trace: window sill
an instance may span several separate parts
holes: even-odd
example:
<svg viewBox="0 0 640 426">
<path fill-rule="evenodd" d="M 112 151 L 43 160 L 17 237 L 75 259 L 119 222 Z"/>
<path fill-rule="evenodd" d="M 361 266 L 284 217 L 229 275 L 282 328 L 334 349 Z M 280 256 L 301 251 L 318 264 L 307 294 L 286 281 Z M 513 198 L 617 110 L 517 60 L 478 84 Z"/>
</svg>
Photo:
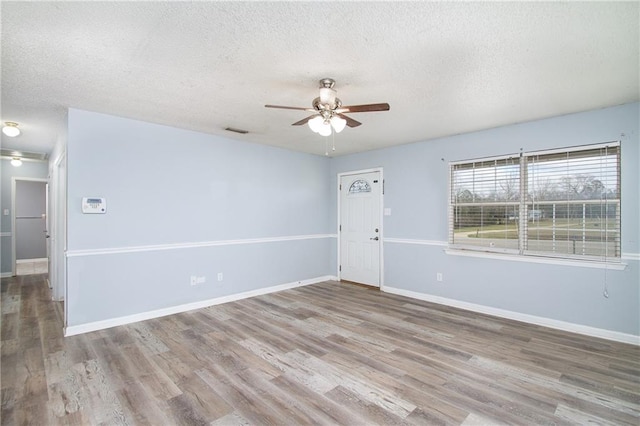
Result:
<svg viewBox="0 0 640 426">
<path fill-rule="evenodd" d="M 523 262 L 559 265 L 567 266 L 614 270 L 626 270 L 627 263 L 617 262 L 606 262 L 571 259 L 536 256 L 531 256 L 507 254 L 469 250 L 453 248 L 445 248 L 445 253 L 449 255 L 474 257 Z"/>
</svg>

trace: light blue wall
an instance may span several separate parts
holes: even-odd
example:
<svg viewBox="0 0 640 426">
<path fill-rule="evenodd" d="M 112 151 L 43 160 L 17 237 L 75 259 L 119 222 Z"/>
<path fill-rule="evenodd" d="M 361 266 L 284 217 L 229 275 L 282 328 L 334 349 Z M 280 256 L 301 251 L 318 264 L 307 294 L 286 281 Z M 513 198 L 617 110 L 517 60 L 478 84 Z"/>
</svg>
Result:
<svg viewBox="0 0 640 426">
<path fill-rule="evenodd" d="M 332 233 L 327 207 L 333 194 L 330 187 L 328 159 L 149 123 L 71 109 L 68 118 L 67 152 L 68 168 L 67 206 L 68 226 L 68 325 L 73 326 L 283 284 L 335 274 L 335 260 L 329 256 L 336 239 L 325 235 Z M 166 245 L 299 236 L 321 236 L 286 241 L 191 248 L 167 248 Z M 86 196 L 107 198 L 107 215 L 84 215 L 81 211 L 81 199 Z M 190 286 L 190 275 L 207 276 L 207 283 Z M 102 249 L 114 249 L 116 253 L 96 253 Z M 125 251 L 142 246 L 142 251 L 133 253 Z M 223 281 L 217 282 L 217 272 L 223 272 Z M 164 250 L 155 250 L 155 245 L 162 245 Z"/>
<path fill-rule="evenodd" d="M 332 186 L 336 183 L 337 173 L 383 166 L 385 182 L 384 206 L 391 209 L 391 216 L 384 216 L 384 238 L 420 240 L 424 245 L 386 242 L 384 246 L 384 282 L 386 286 L 526 314 L 640 336 L 640 277 L 638 257 L 640 250 L 640 194 L 639 103 L 569 115 L 336 158 L 331 161 Z M 448 162 L 474 158 L 548 149 L 605 142 L 621 140 L 622 152 L 622 250 L 629 266 L 623 271 L 619 271 L 446 255 L 441 244 L 447 241 Z M 603 297 L 605 279 L 609 288 L 609 299 Z M 443 272 L 444 282 L 436 282 L 436 272 Z M 336 200 L 333 196 L 331 209 L 336 210 Z M 331 229 L 336 227 L 334 214 Z"/>
<path fill-rule="evenodd" d="M 11 239 L 12 229 L 11 216 L 11 192 L 12 178 L 32 178 L 47 179 L 48 173 L 48 164 L 44 162 L 24 161 L 20 167 L 15 167 L 11 165 L 9 159 L 0 159 L 0 173 L 1 177 L 0 192 L 0 232 L 2 232 L 0 239 L 1 274 L 5 275 L 10 274 L 12 270 Z M 4 216 L 4 209 L 9 209 L 10 215 Z"/>
<path fill-rule="evenodd" d="M 640 295 L 639 291 L 640 191 L 639 107 L 637 103 L 330 159 L 80 110 L 69 110 L 67 154 L 68 164 L 68 325 L 72 326 L 144 312 L 336 273 L 337 239 L 325 235 L 337 232 L 336 173 L 383 166 L 385 182 L 385 204 L 393 213 L 384 217 L 385 238 L 416 240 L 425 244 L 384 243 L 385 286 L 536 316 L 640 336 Z M 628 267 L 619 271 L 446 255 L 442 249 L 447 239 L 448 161 L 611 141 L 622 139 L 622 247 Z M 288 241 L 159 250 L 148 246 L 173 244 L 280 237 L 293 237 Z M 82 196 L 107 197 L 107 215 L 82 215 L 80 205 Z M 190 275 L 207 276 L 207 282 L 194 287 L 189 284 Z M 444 282 L 435 282 L 436 272 L 443 272 Z M 610 298 L 601 296 L 606 281 Z M 225 274 L 222 282 L 215 281 L 218 271 Z M 101 249 L 114 249 L 114 253 L 100 253 Z M 127 252 L 141 245 L 142 251 Z"/>
</svg>

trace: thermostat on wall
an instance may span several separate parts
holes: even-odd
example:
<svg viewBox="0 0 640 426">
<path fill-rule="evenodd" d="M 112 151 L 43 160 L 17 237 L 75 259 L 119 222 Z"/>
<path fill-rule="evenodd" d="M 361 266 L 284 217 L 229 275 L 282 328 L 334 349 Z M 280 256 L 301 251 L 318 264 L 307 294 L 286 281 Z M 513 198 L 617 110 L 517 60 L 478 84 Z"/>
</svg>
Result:
<svg viewBox="0 0 640 426">
<path fill-rule="evenodd" d="M 106 213 L 106 198 L 90 197 L 84 197 L 82 200 L 82 212 L 85 214 L 102 214 Z"/>
</svg>

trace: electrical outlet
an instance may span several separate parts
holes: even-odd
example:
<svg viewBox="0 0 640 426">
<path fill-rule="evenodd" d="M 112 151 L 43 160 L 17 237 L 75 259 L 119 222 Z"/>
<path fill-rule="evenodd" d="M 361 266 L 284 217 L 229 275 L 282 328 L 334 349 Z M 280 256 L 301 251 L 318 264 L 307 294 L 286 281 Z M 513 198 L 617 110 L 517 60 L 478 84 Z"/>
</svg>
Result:
<svg viewBox="0 0 640 426">
<path fill-rule="evenodd" d="M 217 275 L 217 281 L 223 281 L 223 273 L 221 272 L 220 271 Z"/>
<path fill-rule="evenodd" d="M 190 283 L 192 286 L 206 282 L 206 276 L 196 276 L 192 275 L 190 278 Z"/>
<path fill-rule="evenodd" d="M 441 272 L 437 272 L 436 276 L 436 280 L 439 282 L 442 282 L 443 280 L 443 274 Z"/>
</svg>

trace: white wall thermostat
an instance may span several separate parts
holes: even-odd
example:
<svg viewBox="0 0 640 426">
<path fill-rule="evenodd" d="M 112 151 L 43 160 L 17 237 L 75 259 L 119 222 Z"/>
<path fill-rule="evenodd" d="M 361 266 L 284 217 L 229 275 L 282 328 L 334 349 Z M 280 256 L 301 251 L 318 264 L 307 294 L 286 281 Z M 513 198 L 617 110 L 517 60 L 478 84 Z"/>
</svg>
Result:
<svg viewBox="0 0 640 426">
<path fill-rule="evenodd" d="M 106 198 L 90 197 L 84 197 L 82 200 L 82 212 L 85 214 L 102 214 L 106 213 Z"/>
</svg>

